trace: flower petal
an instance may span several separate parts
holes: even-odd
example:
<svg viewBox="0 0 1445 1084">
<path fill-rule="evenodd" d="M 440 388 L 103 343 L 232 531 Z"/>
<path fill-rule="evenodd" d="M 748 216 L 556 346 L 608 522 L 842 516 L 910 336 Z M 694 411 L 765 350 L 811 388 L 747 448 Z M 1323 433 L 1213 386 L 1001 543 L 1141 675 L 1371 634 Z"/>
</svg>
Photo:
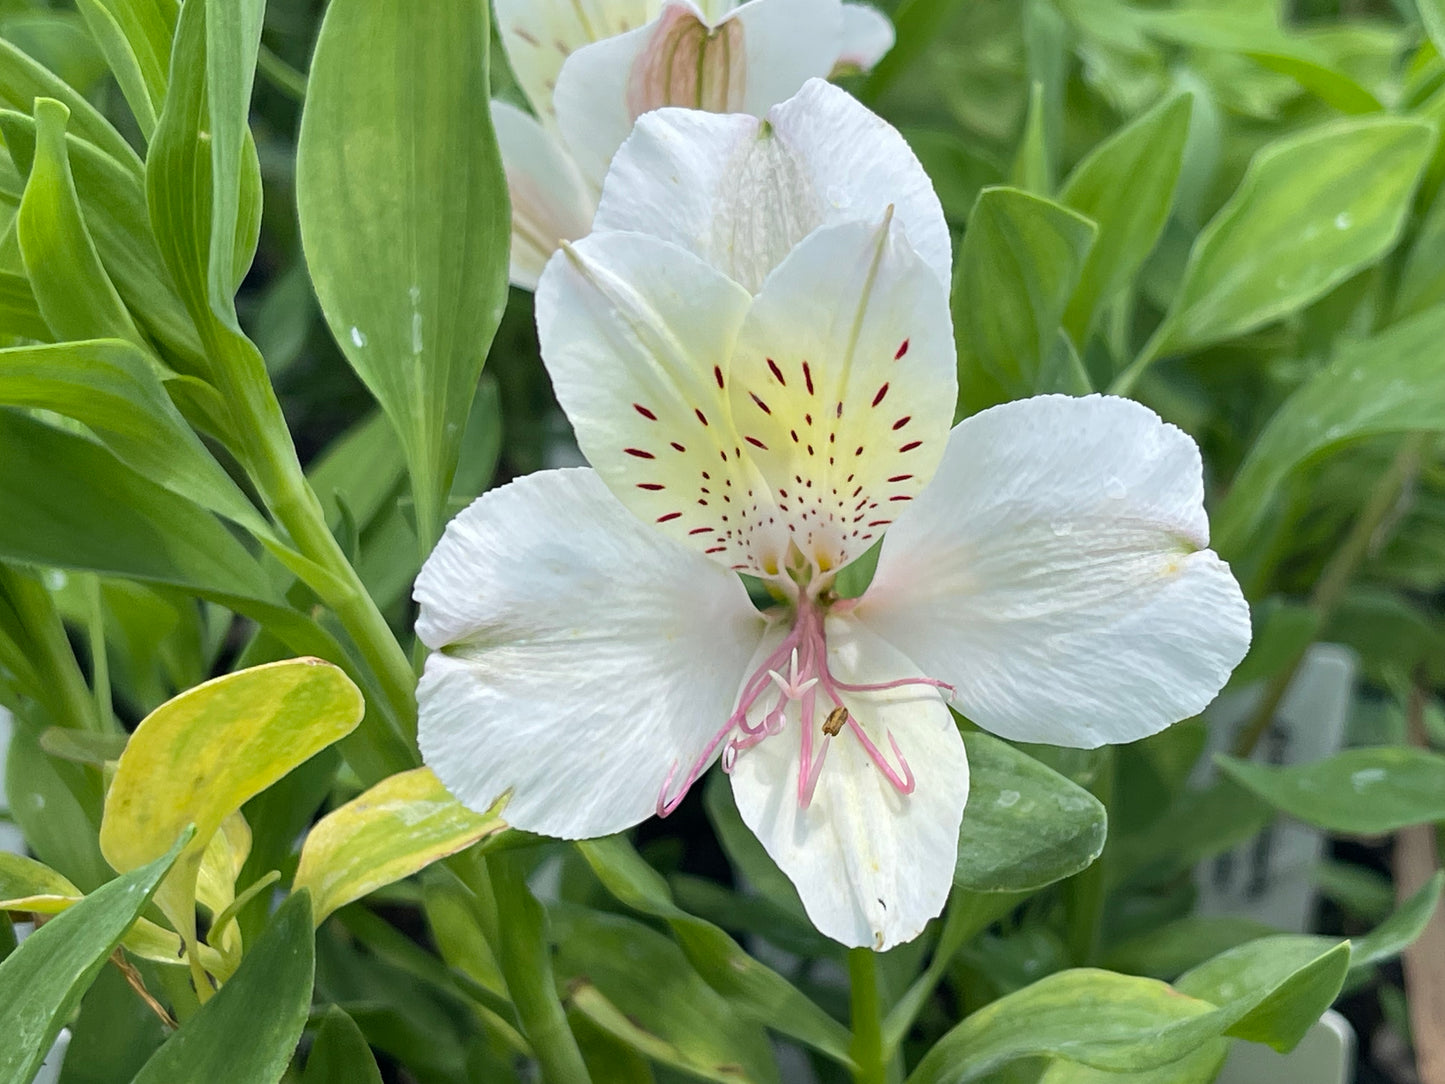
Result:
<svg viewBox="0 0 1445 1084">
<path fill-rule="evenodd" d="M 842 8 L 843 22 L 842 49 L 836 63 L 835 72 L 870 71 L 893 46 L 896 39 L 894 27 L 886 15 L 869 5 L 856 3 L 843 3 Z"/>
<path fill-rule="evenodd" d="M 656 16 L 661 0 L 495 0 L 495 9 L 502 40 L 515 77 L 539 116 L 549 125 L 554 119 L 553 93 L 560 70 L 571 53 L 585 45 L 640 27 Z"/>
<path fill-rule="evenodd" d="M 946 288 L 914 252 L 898 219 L 886 214 L 880 224 L 856 222 L 822 228 L 806 238 L 766 280 L 743 325 L 729 375 L 733 414 L 744 447 L 770 486 L 792 540 L 821 572 L 840 567 L 863 553 L 927 483 L 944 452 L 957 389 L 953 338 Z"/>
<path fill-rule="evenodd" d="M 891 732 L 917 780 L 912 794 L 903 795 L 886 780 L 848 726 L 831 739 L 810 805 L 799 808 L 797 782 L 801 756 L 801 727 L 795 702 L 784 730 L 739 754 L 731 782 L 740 815 L 797 888 L 810 918 L 821 932 L 845 944 L 883 950 L 912 939 L 942 910 L 951 887 L 962 815 L 968 792 L 968 767 L 964 746 L 950 713 L 934 691 L 916 687 L 841 696 L 876 746 L 889 750 Z M 827 625 L 833 676 L 858 685 L 918 675 L 917 667 L 890 645 L 848 618 L 832 617 Z"/>
<path fill-rule="evenodd" d="M 555 136 L 542 127 L 533 117 L 502 101 L 492 102 L 492 115 L 505 169 L 512 209 L 510 280 L 524 289 L 534 290 L 542 270 L 561 242 L 579 239 L 589 233 L 597 198 Z"/>
<path fill-rule="evenodd" d="M 1228 567 L 1208 548 L 1200 456 L 1192 439 L 1139 404 L 1120 398 L 1045 396 L 992 407 L 955 427 L 934 481 L 887 534 L 873 581 L 857 611 L 860 618 L 916 661 L 931 676 L 954 684 L 958 706 L 977 724 L 1010 739 L 1082 747 L 1133 741 L 1197 713 L 1213 699 L 1247 649 L 1250 635 L 1248 607 Z"/>
<path fill-rule="evenodd" d="M 766 124 L 751 117 L 714 115 L 668 108 L 643 116 L 615 159 L 604 188 L 594 228 L 650 233 L 692 250 L 754 292 L 786 254 L 818 226 L 849 221 L 876 221 L 891 205 L 919 255 L 945 285 L 951 282 L 951 241 L 940 204 L 926 172 L 897 131 L 839 88 L 818 79 L 808 81 L 793 98 L 769 110 Z"/>
<path fill-rule="evenodd" d="M 564 65 L 556 84 L 555 100 L 559 127 L 583 169 L 600 179 L 638 117 L 662 106 L 675 106 L 721 113 L 744 112 L 759 115 L 796 92 L 811 77 L 829 74 L 841 44 L 842 20 L 840 0 L 749 0 L 711 25 L 694 4 L 673 0 L 664 7 L 660 18 L 646 27 L 579 49 Z"/>
<path fill-rule="evenodd" d="M 656 239 L 633 233 L 594 234 L 553 259 L 541 278 L 536 307 L 542 354 L 560 403 L 572 423 L 582 451 L 614 493 L 636 515 L 726 565 L 751 568 L 753 536 L 778 532 L 770 496 L 745 458 L 724 389 L 730 354 L 751 299 L 746 291 L 688 252 Z"/>
<path fill-rule="evenodd" d="M 418 690 L 421 748 L 425 762 L 461 802 L 480 812 L 512 790 L 504 817 L 518 828 L 566 838 L 599 836 L 622 830 L 651 815 L 673 762 L 690 765 L 729 716 L 749 658 L 762 635 L 763 623 L 738 578 L 636 521 L 589 469 L 538 472 L 485 494 L 454 519 L 417 580 L 418 635 L 432 650 Z"/>
</svg>

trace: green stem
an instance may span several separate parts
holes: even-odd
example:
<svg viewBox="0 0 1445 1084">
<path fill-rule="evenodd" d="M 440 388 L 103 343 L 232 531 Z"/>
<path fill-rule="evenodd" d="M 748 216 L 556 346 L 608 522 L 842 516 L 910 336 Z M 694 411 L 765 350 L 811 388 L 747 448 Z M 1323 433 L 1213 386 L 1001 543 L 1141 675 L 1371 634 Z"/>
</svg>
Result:
<svg viewBox="0 0 1445 1084">
<path fill-rule="evenodd" d="M 536 1055 L 544 1080 L 551 1084 L 590 1084 L 590 1077 L 558 996 L 545 929 L 545 913 L 525 882 L 523 856 L 514 852 L 503 852 L 481 859 L 489 874 L 497 912 L 499 932 L 493 947 L 522 1031 Z"/>
<path fill-rule="evenodd" d="M 104 614 L 99 577 L 89 573 L 84 578 L 88 612 L 87 617 L 87 633 L 92 662 L 92 681 L 97 720 L 103 730 L 116 730 L 113 706 L 104 623 Z"/>
<path fill-rule="evenodd" d="M 305 104 L 308 80 L 306 75 L 295 68 L 262 43 L 259 48 L 257 56 L 257 69 L 259 74 L 276 88 L 296 102 Z"/>
<path fill-rule="evenodd" d="M 1075 966 L 1087 966 L 1096 962 L 1100 946 L 1107 885 L 1106 864 L 1108 853 L 1106 842 L 1105 850 L 1093 864 L 1069 880 L 1064 886 L 1067 918 L 1066 942 L 1070 958 Z M 1112 805 L 1115 770 L 1115 749 L 1111 746 L 1105 746 L 1096 752 L 1096 773 L 1088 788 L 1108 811 Z"/>
<path fill-rule="evenodd" d="M 853 1075 L 856 1084 L 887 1084 L 887 1066 L 882 1033 L 882 1014 L 877 980 L 875 952 L 866 948 L 853 948 L 847 953 L 850 980 L 852 1039 L 849 1052 L 854 1064 Z"/>
<path fill-rule="evenodd" d="M 1430 434 L 1419 433 L 1407 437 L 1354 523 L 1340 548 L 1335 552 L 1321 574 L 1311 595 L 1310 604 L 1317 617 L 1317 628 L 1322 631 L 1377 542 L 1377 536 L 1396 508 L 1401 497 L 1419 470 L 1422 458 L 1431 438 Z M 1308 653 L 1307 645 L 1295 653 L 1286 667 L 1271 680 L 1253 714 L 1236 736 L 1231 753 L 1238 757 L 1249 757 L 1270 726 L 1287 692 Z"/>
<path fill-rule="evenodd" d="M 1163 341 L 1163 334 L 1168 326 L 1167 318 L 1150 338 L 1135 359 L 1123 370 L 1109 387 L 1107 393 L 1118 396 L 1127 396 L 1147 368 L 1156 358 Z"/>
<path fill-rule="evenodd" d="M 53 598 L 47 588 L 37 580 L 0 564 L 0 597 L 6 601 L 20 623 L 26 642 L 16 646 L 28 655 L 27 661 L 34 672 L 37 687 L 25 690 L 44 705 L 51 715 L 51 724 L 102 733 L 105 728 L 96 710 L 96 702 L 77 661 Z"/>
</svg>

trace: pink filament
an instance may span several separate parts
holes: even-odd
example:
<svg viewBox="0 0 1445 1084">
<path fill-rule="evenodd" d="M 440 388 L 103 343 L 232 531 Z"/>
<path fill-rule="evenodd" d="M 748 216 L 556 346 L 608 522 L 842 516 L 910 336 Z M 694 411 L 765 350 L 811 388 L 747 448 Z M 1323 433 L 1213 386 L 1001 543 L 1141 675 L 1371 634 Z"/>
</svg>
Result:
<svg viewBox="0 0 1445 1084">
<path fill-rule="evenodd" d="M 807 808 L 812 801 L 833 736 L 822 732 L 818 720 L 818 693 L 834 708 L 846 708 L 839 694 L 876 692 L 916 685 L 953 692 L 951 684 L 927 677 L 912 677 L 877 683 L 848 683 L 835 678 L 829 668 L 823 609 L 806 595 L 801 598 L 793 627 L 744 684 L 735 710 L 694 761 L 676 793 L 668 796 L 679 764 L 673 762 L 657 798 L 656 813 L 663 818 L 675 810 L 726 740 L 721 756 L 723 771 L 731 773 L 740 753 L 783 730 L 789 703 L 798 700 L 801 729 L 797 797 L 800 808 Z M 917 785 L 914 774 L 891 731 L 886 734 L 898 767 L 894 767 L 850 711 L 846 713 L 846 727 L 890 784 L 901 794 L 911 794 Z M 749 723 L 747 716 L 772 685 L 777 690 L 777 698 L 756 724 Z M 773 675 L 789 664 L 787 681 Z"/>
</svg>

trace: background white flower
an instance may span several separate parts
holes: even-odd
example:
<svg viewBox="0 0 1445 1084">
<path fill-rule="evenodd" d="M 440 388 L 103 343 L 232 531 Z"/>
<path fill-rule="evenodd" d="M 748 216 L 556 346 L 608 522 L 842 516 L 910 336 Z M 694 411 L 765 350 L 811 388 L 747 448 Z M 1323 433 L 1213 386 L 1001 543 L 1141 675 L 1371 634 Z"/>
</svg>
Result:
<svg viewBox="0 0 1445 1084">
<path fill-rule="evenodd" d="M 496 7 L 503 42 L 516 77 L 537 116 L 498 100 L 492 107 L 513 205 L 512 281 L 530 290 L 558 243 L 587 234 L 608 163 L 640 114 L 665 105 L 758 115 L 794 94 L 808 78 L 842 70 L 868 70 L 893 45 L 893 27 L 886 17 L 869 6 L 830 0 L 580 0 L 497 0 Z"/>
<path fill-rule="evenodd" d="M 605 835 L 672 808 L 695 777 L 721 756 L 743 818 L 794 883 L 817 928 L 844 943 L 883 949 L 916 936 L 947 900 L 968 788 L 968 764 L 947 698 L 976 723 L 1013 739 L 1087 747 L 1142 738 L 1203 709 L 1248 647 L 1248 610 L 1230 571 L 1208 548 L 1200 459 L 1194 441 L 1138 404 L 1117 398 L 1049 396 L 997 406 L 949 430 L 957 389 L 948 302 L 949 243 L 940 207 L 920 166 L 897 134 L 837 88 L 815 80 L 766 119 L 665 109 L 645 116 L 618 156 L 603 193 L 598 232 L 555 256 L 538 285 L 537 316 L 544 360 L 593 470 L 541 472 L 485 495 L 455 520 L 418 580 L 419 636 L 433 649 L 419 690 L 423 757 L 461 801 L 480 810 L 510 791 L 505 817 L 520 828 L 566 837 Z M 883 537 L 877 573 L 861 600 L 837 599 L 832 577 Z M 764 617 L 752 608 L 735 571 L 765 578 L 781 604 Z"/>
</svg>

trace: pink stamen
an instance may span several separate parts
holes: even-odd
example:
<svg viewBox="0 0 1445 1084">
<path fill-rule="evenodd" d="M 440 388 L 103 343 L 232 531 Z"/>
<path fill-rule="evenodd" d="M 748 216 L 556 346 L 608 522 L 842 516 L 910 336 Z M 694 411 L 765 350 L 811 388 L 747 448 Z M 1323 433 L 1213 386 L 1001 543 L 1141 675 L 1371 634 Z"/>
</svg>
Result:
<svg viewBox="0 0 1445 1084">
<path fill-rule="evenodd" d="M 851 683 L 834 678 L 829 667 L 823 608 L 809 592 L 800 597 L 794 625 L 780 643 L 744 683 L 735 709 L 692 764 L 676 793 L 668 796 L 680 765 L 675 761 L 668 772 L 657 799 L 656 813 L 662 818 L 674 812 L 721 747 L 722 771 L 731 774 L 740 754 L 786 728 L 789 705 L 798 702 L 800 757 L 797 781 L 797 798 L 800 808 L 807 808 L 812 801 L 834 735 L 822 729 L 818 720 L 819 692 L 834 709 L 845 710 L 847 728 L 890 784 L 901 794 L 911 794 L 917 785 L 914 774 L 891 731 L 886 734 L 898 767 L 893 766 L 842 701 L 840 693 L 870 693 L 917 686 L 953 693 L 953 685 L 928 677 L 907 677 L 885 682 Z M 749 714 L 770 689 L 777 697 L 756 723 L 749 722 Z M 786 663 L 787 677 L 781 671 Z"/>
</svg>

